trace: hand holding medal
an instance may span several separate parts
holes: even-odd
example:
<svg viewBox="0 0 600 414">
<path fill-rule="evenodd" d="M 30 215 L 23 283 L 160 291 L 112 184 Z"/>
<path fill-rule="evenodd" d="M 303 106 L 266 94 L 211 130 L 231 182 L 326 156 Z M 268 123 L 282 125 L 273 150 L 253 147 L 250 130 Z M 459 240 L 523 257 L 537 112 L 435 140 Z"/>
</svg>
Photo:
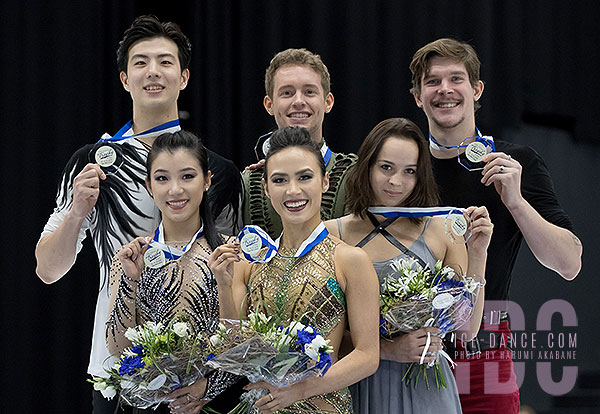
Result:
<svg viewBox="0 0 600 414">
<path fill-rule="evenodd" d="M 239 256 L 240 251 L 240 244 L 237 242 L 231 242 L 217 247 L 212 253 L 208 259 L 208 265 L 215 277 L 219 285 L 231 286 L 234 275 L 234 268 L 233 264 L 241 260 Z"/>
<path fill-rule="evenodd" d="M 143 256 L 144 264 L 148 267 L 154 269 L 158 269 L 166 265 L 168 262 L 179 259 L 185 252 L 189 250 L 197 239 L 203 236 L 203 229 L 202 225 L 183 249 L 178 249 L 165 243 L 163 223 L 161 222 L 155 232 L 154 237 L 148 239 L 148 245 Z"/>
<path fill-rule="evenodd" d="M 521 181 L 522 167 L 520 163 L 509 155 L 501 152 L 495 152 L 486 156 L 485 160 L 486 164 L 482 172 L 483 177 L 480 181 L 487 186 L 493 184 L 505 205 L 509 209 L 522 201 L 521 186 Z"/>
<path fill-rule="evenodd" d="M 124 162 L 122 147 L 115 143 L 131 138 L 140 138 L 159 135 L 162 133 L 173 132 L 179 130 L 179 119 L 169 121 L 137 134 L 133 134 L 133 121 L 131 120 L 124 125 L 115 135 L 111 136 L 105 133 L 102 137 L 91 149 L 88 154 L 88 159 L 90 163 L 98 164 L 106 175 L 113 175 L 117 173 L 122 166 Z"/>
<path fill-rule="evenodd" d="M 465 210 L 461 208 L 451 207 L 369 207 L 368 211 L 374 214 L 380 215 L 387 218 L 398 217 L 425 217 L 444 216 L 444 223 L 445 233 L 453 243 L 459 240 L 467 241 L 471 235 L 471 226 L 470 219 L 465 214 Z"/>
<path fill-rule="evenodd" d="M 80 173 L 73 179 L 73 201 L 70 214 L 75 214 L 76 217 L 83 219 L 90 212 L 97 202 L 99 195 L 100 180 L 106 179 L 106 176 L 98 165 L 90 163 L 86 165 Z"/>
<path fill-rule="evenodd" d="M 88 154 L 88 162 L 98 164 L 106 176 L 116 174 L 122 166 L 124 162 L 122 150 L 119 144 L 114 144 L 110 142 L 100 142 L 92 146 L 92 147 Z"/>
<path fill-rule="evenodd" d="M 451 210 L 445 218 L 444 225 L 445 233 L 453 243 L 459 240 L 467 242 L 472 234 L 471 220 L 465 210 L 461 209 Z"/>
<path fill-rule="evenodd" d="M 135 280 L 139 280 L 141 274 L 146 264 L 145 255 L 148 252 L 149 238 L 143 237 L 139 237 L 125 245 L 118 251 L 117 256 L 121 263 L 124 274 Z"/>
<path fill-rule="evenodd" d="M 493 230 L 493 226 L 487 209 L 485 206 L 477 207 L 472 206 L 464 210 L 464 214 L 468 219 L 470 224 L 471 234 L 472 234 L 467 241 L 468 248 L 470 253 L 482 254 L 486 253 L 490 242 Z"/>
</svg>

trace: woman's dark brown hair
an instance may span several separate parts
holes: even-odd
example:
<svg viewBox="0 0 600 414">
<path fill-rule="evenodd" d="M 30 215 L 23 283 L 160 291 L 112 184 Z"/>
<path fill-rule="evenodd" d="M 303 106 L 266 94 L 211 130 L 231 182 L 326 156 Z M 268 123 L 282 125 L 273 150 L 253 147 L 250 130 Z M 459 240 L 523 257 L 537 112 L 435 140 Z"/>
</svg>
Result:
<svg viewBox="0 0 600 414">
<path fill-rule="evenodd" d="M 419 151 L 416 174 L 417 178 L 415 187 L 404 203 L 402 207 L 424 207 L 435 206 L 439 204 L 439 197 L 436 183 L 434 179 L 428 147 L 428 143 L 418 126 L 408 119 L 402 118 L 391 118 L 381 122 L 374 127 L 364 140 L 358 152 L 358 161 L 348 172 L 345 185 L 346 191 L 346 208 L 352 213 L 365 219 L 366 211 L 372 204 L 375 199 L 375 195 L 370 182 L 370 170 L 377 158 L 385 141 L 390 137 L 412 140 L 417 144 Z M 423 218 L 411 218 L 412 222 L 419 223 Z"/>
</svg>

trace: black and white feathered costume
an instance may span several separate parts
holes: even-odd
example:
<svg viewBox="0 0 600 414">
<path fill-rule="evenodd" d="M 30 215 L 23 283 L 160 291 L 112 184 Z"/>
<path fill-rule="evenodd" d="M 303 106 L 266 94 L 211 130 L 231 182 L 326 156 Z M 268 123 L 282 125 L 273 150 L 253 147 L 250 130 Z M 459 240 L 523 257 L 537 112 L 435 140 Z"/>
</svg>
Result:
<svg viewBox="0 0 600 414">
<path fill-rule="evenodd" d="M 95 314 L 94 328 L 90 361 L 88 373 L 97 376 L 105 376 L 104 368 L 111 365 L 105 339 L 105 324 L 108 313 L 108 278 L 112 257 L 119 248 L 136 237 L 152 235 L 160 220 L 160 214 L 145 186 L 147 149 L 137 138 L 129 138 L 109 144 L 121 146 L 124 163 L 114 175 L 108 175 L 100 184 L 100 196 L 95 206 L 85 219 L 80 230 L 77 245 L 77 253 L 81 250 L 82 242 L 88 231 L 92 236 L 100 264 L 100 286 Z M 208 155 L 209 168 L 213 175 L 208 195 L 218 230 L 225 234 L 232 234 L 237 231 L 241 194 L 241 182 L 239 170 L 232 162 L 209 150 Z M 67 164 L 63 172 L 56 199 L 57 205 L 44 228 L 41 237 L 56 230 L 71 207 L 73 194 L 73 180 L 90 160 L 90 151 L 95 145 L 90 143 L 76 151 Z M 154 135 L 179 130 L 179 126 L 168 130 L 158 131 Z"/>
</svg>

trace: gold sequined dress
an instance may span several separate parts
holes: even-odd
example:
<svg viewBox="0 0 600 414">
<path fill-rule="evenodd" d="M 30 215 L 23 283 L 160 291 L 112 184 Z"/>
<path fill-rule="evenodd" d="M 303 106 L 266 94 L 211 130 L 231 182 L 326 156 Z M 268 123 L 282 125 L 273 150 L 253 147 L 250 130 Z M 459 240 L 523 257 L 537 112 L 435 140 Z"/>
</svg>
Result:
<svg viewBox="0 0 600 414">
<path fill-rule="evenodd" d="M 345 297 L 335 277 L 334 255 L 335 249 L 339 242 L 328 236 L 303 256 L 298 258 L 286 258 L 282 256 L 292 257 L 296 250 L 280 248 L 279 253 L 268 263 L 254 264 L 250 276 L 248 285 L 249 297 L 249 311 L 260 311 L 269 315 L 276 315 L 285 320 L 294 320 L 310 325 L 327 338 L 339 324 L 346 324 L 346 304 Z M 352 404 L 348 387 L 334 392 L 316 396 L 297 402 L 278 413 L 305 413 L 352 413 Z"/>
</svg>

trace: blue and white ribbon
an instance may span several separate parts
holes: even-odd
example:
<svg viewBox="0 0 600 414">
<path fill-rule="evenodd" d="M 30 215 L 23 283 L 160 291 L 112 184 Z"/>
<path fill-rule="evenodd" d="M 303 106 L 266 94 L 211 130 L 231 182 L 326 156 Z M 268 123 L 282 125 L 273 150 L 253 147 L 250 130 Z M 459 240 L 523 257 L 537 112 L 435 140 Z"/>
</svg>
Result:
<svg viewBox="0 0 600 414">
<path fill-rule="evenodd" d="M 464 213 L 465 209 L 454 207 L 369 207 L 368 211 L 374 214 L 380 215 L 386 218 L 409 217 L 422 217 L 445 216 L 445 232 L 453 243 L 456 239 L 456 236 L 465 236 L 465 242 L 471 237 L 470 225 L 464 217 Z"/>
<path fill-rule="evenodd" d="M 332 155 L 332 151 L 330 149 L 327 145 L 325 141 L 326 140 L 323 140 L 323 144 L 320 150 L 324 160 L 325 165 L 327 166 L 330 160 Z"/>
<path fill-rule="evenodd" d="M 436 150 L 447 149 L 455 149 L 465 148 L 469 145 L 463 143 L 470 139 L 475 138 L 475 140 L 483 143 L 487 146 L 491 147 L 494 152 L 495 148 L 493 137 L 489 136 L 483 136 L 477 127 L 475 127 L 477 135 L 475 136 L 465 138 L 460 145 L 451 146 L 447 146 L 438 142 L 429 132 L 430 147 Z"/>
<path fill-rule="evenodd" d="M 462 214 L 465 209 L 454 207 L 369 207 L 368 211 L 374 214 L 380 215 L 387 218 L 398 217 L 418 217 L 441 216 L 446 216 L 452 214 Z"/>
<path fill-rule="evenodd" d="M 167 245 L 164 240 L 164 232 L 163 223 L 161 222 L 155 231 L 154 237 L 150 243 L 149 242 L 149 247 L 159 249 L 164 253 L 166 259 L 171 260 L 176 260 L 182 256 L 186 252 L 190 249 L 194 242 L 199 238 L 203 236 L 203 226 L 196 232 L 188 244 L 181 250 Z"/>
<path fill-rule="evenodd" d="M 252 225 L 244 227 L 238 236 L 243 254 L 246 259 L 251 262 L 269 262 L 276 254 L 284 258 L 298 258 L 303 256 L 324 239 L 329 234 L 322 221 L 313 231 L 306 240 L 305 239 L 292 257 L 283 256 L 278 252 L 281 236 L 274 241 L 271 238 L 264 230 L 257 226 Z M 263 258 L 259 258 L 257 253 L 263 246 L 267 247 L 267 251 Z"/>
<path fill-rule="evenodd" d="M 138 138 L 156 136 L 165 133 L 180 131 L 180 126 L 179 119 L 169 121 L 137 134 L 133 134 L 132 125 L 132 119 L 128 122 L 114 135 L 112 137 L 105 133 L 102 138 L 97 142 L 116 142 L 130 138 Z"/>
<path fill-rule="evenodd" d="M 276 253 L 277 255 L 277 247 L 275 243 L 265 231 L 258 226 L 252 225 L 244 227 L 238 235 L 238 239 L 240 242 L 242 253 L 247 260 L 251 262 L 269 262 Z M 264 257 L 259 260 L 257 254 L 264 246 L 267 247 L 267 251 Z"/>
</svg>

